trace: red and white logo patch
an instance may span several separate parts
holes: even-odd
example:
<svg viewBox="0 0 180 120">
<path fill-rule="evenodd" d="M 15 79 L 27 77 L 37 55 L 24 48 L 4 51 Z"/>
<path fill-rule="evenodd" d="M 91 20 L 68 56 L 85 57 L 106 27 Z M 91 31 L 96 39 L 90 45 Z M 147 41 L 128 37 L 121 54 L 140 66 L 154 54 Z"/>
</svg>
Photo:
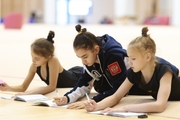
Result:
<svg viewBox="0 0 180 120">
<path fill-rule="evenodd" d="M 108 69 L 109 69 L 112 76 L 113 76 L 121 72 L 122 71 L 118 63 L 119 62 L 115 62 L 113 63 L 109 65 L 108 64 Z"/>
</svg>

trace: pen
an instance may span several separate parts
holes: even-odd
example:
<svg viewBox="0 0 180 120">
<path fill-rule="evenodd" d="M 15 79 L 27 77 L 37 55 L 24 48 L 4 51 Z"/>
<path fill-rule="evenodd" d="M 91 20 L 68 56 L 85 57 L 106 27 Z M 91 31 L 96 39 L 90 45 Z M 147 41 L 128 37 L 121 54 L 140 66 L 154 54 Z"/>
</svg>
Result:
<svg viewBox="0 0 180 120">
<path fill-rule="evenodd" d="M 87 93 L 85 93 L 87 99 L 90 100 L 90 99 Z"/>
<path fill-rule="evenodd" d="M 88 97 L 88 93 L 85 93 L 87 99 L 90 100 L 89 95 Z M 92 106 L 93 106 L 91 103 L 89 104 Z"/>
<path fill-rule="evenodd" d="M 60 96 L 57 89 L 55 90 L 56 92 L 57 97 L 58 96 L 59 99 L 60 97 Z"/>
<path fill-rule="evenodd" d="M 60 102 L 62 102 L 62 98 L 61 98 L 57 89 L 55 91 L 57 96 L 58 96 L 59 99 L 60 97 Z"/>
</svg>

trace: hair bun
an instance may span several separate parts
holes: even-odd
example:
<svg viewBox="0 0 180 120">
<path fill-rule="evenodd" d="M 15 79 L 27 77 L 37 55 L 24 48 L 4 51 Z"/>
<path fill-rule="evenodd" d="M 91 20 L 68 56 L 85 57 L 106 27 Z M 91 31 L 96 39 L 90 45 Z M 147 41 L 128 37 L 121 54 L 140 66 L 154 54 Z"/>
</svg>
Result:
<svg viewBox="0 0 180 120">
<path fill-rule="evenodd" d="M 80 34 L 83 32 L 86 32 L 87 31 L 86 28 L 81 29 L 81 25 L 79 24 L 75 26 L 76 31 Z"/>
<path fill-rule="evenodd" d="M 143 27 L 142 30 L 142 36 L 147 37 L 148 27 Z"/>
<path fill-rule="evenodd" d="M 79 24 L 75 26 L 76 31 L 79 32 L 81 31 L 81 25 Z"/>
<path fill-rule="evenodd" d="M 54 31 L 49 31 L 49 33 L 47 37 L 47 40 L 53 43 L 54 43 L 54 40 L 53 39 L 55 35 Z"/>
</svg>

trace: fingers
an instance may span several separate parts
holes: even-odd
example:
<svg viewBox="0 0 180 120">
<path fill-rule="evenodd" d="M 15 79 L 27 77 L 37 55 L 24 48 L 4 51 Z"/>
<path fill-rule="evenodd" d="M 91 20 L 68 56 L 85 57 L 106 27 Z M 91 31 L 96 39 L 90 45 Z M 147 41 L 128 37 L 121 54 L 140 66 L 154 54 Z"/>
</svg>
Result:
<svg viewBox="0 0 180 120">
<path fill-rule="evenodd" d="M 1 91 L 5 91 L 6 89 L 7 88 L 1 85 L 0 88 Z"/>
<path fill-rule="evenodd" d="M 84 107 L 84 102 L 75 102 L 77 103 L 73 103 L 69 105 L 68 105 L 67 109 L 83 109 Z"/>
<path fill-rule="evenodd" d="M 96 106 L 97 106 L 96 102 L 94 100 L 88 101 L 90 100 L 84 102 L 84 106 L 87 112 L 91 112 L 96 110 Z"/>
<path fill-rule="evenodd" d="M 67 109 L 72 109 L 76 108 L 76 104 L 73 103 L 69 105 L 68 104 Z"/>
<path fill-rule="evenodd" d="M 4 82 L 0 84 L 0 90 L 2 91 L 6 91 L 7 89 L 7 84 Z"/>
<path fill-rule="evenodd" d="M 52 99 L 56 100 L 60 100 L 60 98 L 59 97 L 55 97 Z"/>
<path fill-rule="evenodd" d="M 60 106 L 63 105 L 67 104 L 67 99 L 64 95 L 63 97 L 54 97 L 53 103 L 54 102 L 58 105 Z"/>
<path fill-rule="evenodd" d="M 65 103 L 59 99 L 60 100 L 57 99 L 52 101 L 54 102 L 59 106 L 66 104 Z"/>
</svg>

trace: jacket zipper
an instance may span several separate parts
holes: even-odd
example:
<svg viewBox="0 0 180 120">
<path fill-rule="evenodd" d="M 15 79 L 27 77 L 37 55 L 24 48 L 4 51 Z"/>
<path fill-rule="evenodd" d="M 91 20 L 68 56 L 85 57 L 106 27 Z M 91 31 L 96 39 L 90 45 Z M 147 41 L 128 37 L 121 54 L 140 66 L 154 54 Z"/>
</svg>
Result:
<svg viewBox="0 0 180 120">
<path fill-rule="evenodd" d="M 100 63 L 100 69 L 102 73 L 102 74 L 110 86 L 113 88 L 113 86 L 112 86 L 107 78 L 104 73 L 101 66 L 101 62 L 98 55 L 97 56 L 97 57 Z"/>
</svg>

